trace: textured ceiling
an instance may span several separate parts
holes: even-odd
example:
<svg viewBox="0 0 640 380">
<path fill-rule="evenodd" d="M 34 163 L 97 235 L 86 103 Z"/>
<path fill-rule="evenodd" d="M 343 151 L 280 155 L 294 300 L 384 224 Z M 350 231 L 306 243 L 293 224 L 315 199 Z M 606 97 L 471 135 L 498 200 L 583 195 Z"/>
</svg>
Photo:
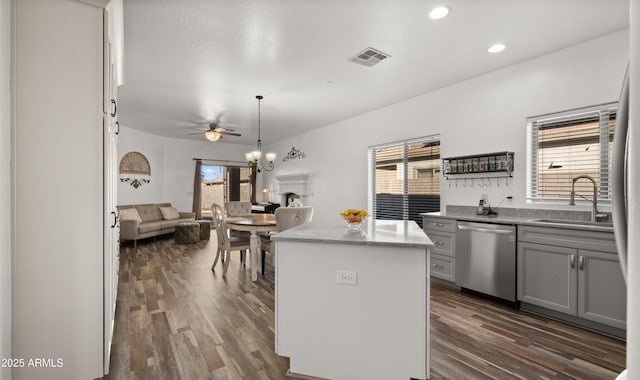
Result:
<svg viewBox="0 0 640 380">
<path fill-rule="evenodd" d="M 435 22 L 426 17 L 431 8 L 442 2 L 405 0 L 233 0 L 125 0 L 124 5 L 125 33 L 125 85 L 119 88 L 119 120 L 125 126 L 168 137 L 204 139 L 201 135 L 189 135 L 207 119 L 220 119 L 222 124 L 242 133 L 242 137 L 226 137 L 218 143 L 255 143 L 257 135 L 257 94 L 262 95 L 262 137 L 264 144 L 320 127 L 472 77 L 628 27 L 628 0 L 453 0 L 444 2 L 452 9 L 449 17 Z M 356 65 L 347 59 L 368 47 L 374 47 L 392 56 L 373 67 Z M 504 42 L 508 48 L 500 54 L 487 54 L 487 48 L 496 41 Z"/>
</svg>

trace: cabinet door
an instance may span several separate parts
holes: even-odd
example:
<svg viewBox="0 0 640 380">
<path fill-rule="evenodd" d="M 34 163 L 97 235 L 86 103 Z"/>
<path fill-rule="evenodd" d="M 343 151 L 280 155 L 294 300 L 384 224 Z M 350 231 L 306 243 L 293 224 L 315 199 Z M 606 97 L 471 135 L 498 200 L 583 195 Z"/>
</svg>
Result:
<svg viewBox="0 0 640 380">
<path fill-rule="evenodd" d="M 587 319 L 622 329 L 626 329 L 626 288 L 617 254 L 579 250 L 578 277 L 578 316 Z"/>
<path fill-rule="evenodd" d="M 577 273 L 575 268 L 577 259 L 577 249 L 528 243 L 518 243 L 518 300 L 532 304 L 565 313 L 576 315 L 577 311 Z"/>
</svg>

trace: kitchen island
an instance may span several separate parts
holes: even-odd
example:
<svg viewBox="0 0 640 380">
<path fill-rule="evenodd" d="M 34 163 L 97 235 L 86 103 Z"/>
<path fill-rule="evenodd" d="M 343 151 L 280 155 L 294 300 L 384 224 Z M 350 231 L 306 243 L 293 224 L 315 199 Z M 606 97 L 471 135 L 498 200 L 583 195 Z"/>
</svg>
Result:
<svg viewBox="0 0 640 380">
<path fill-rule="evenodd" d="M 434 244 L 414 221 L 380 220 L 369 220 L 360 231 L 348 231 L 344 224 L 328 226 L 310 223 L 276 234 L 272 238 L 276 243 L 276 353 L 290 358 L 290 374 L 334 379 L 427 379 L 429 374 L 429 250 Z"/>
</svg>

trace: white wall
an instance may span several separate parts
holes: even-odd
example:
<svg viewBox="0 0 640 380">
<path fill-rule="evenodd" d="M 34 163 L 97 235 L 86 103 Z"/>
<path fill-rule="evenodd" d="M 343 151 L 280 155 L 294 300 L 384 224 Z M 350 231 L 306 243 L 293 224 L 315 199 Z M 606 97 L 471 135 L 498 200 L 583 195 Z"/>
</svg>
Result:
<svg viewBox="0 0 640 380">
<path fill-rule="evenodd" d="M 205 141 L 168 138 L 154 135 L 123 126 L 118 137 L 118 153 L 119 161 L 128 151 L 137 151 L 145 155 L 151 164 L 151 182 L 135 189 L 127 183 L 118 182 L 118 205 L 127 204 L 171 202 L 179 211 L 190 211 L 192 207 L 195 163 L 192 158 L 203 158 L 245 162 L 244 153 L 253 150 L 256 146 L 239 144 L 223 144 Z M 122 174 L 118 178 L 123 178 L 130 175 Z"/>
<path fill-rule="evenodd" d="M 455 182 L 441 181 L 441 204 L 476 205 L 481 193 L 488 193 L 490 203 L 496 206 L 505 196 L 514 196 L 513 201 L 503 203 L 503 207 L 534 207 L 526 203 L 526 136 L 525 119 L 530 116 L 597 104 L 617 100 L 628 57 L 628 30 L 624 30 L 534 59 L 474 78 L 425 94 L 267 146 L 265 150 L 274 151 L 279 155 L 276 170 L 261 177 L 259 186 L 269 187 L 274 194 L 277 189 L 275 175 L 309 173 L 309 205 L 317 207 L 313 219 L 324 222 L 338 222 L 338 210 L 347 207 L 367 207 L 367 150 L 368 146 L 434 134 L 441 134 L 441 153 L 443 157 L 499 151 L 515 151 L 515 172 L 507 188 L 502 180 L 500 188 L 495 183 L 489 188 L 455 186 Z M 282 162 L 281 159 L 294 146 L 308 154 L 306 159 Z M 570 208 L 563 204 L 551 206 L 555 208 Z M 573 208 L 588 210 L 588 205 Z"/>
<path fill-rule="evenodd" d="M 10 198 L 10 101 L 10 4 L 10 0 L 0 0 L 0 311 L 0 358 L 11 358 L 11 243 L 10 217 L 11 213 Z M 0 380 L 9 380 L 11 376 L 11 369 L 0 367 Z"/>
</svg>

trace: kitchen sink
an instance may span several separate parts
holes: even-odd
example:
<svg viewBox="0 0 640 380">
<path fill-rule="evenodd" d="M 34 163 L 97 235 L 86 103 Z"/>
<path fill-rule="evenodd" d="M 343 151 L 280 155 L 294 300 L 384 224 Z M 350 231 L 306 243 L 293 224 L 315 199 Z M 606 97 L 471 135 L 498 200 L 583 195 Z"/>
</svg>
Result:
<svg viewBox="0 0 640 380">
<path fill-rule="evenodd" d="M 537 222 L 555 224 L 569 225 L 590 226 L 612 227 L 613 226 L 611 222 L 595 222 L 580 220 L 573 220 L 551 219 L 547 219 L 544 218 L 540 219 L 534 219 L 529 221 L 533 222 Z"/>
</svg>

